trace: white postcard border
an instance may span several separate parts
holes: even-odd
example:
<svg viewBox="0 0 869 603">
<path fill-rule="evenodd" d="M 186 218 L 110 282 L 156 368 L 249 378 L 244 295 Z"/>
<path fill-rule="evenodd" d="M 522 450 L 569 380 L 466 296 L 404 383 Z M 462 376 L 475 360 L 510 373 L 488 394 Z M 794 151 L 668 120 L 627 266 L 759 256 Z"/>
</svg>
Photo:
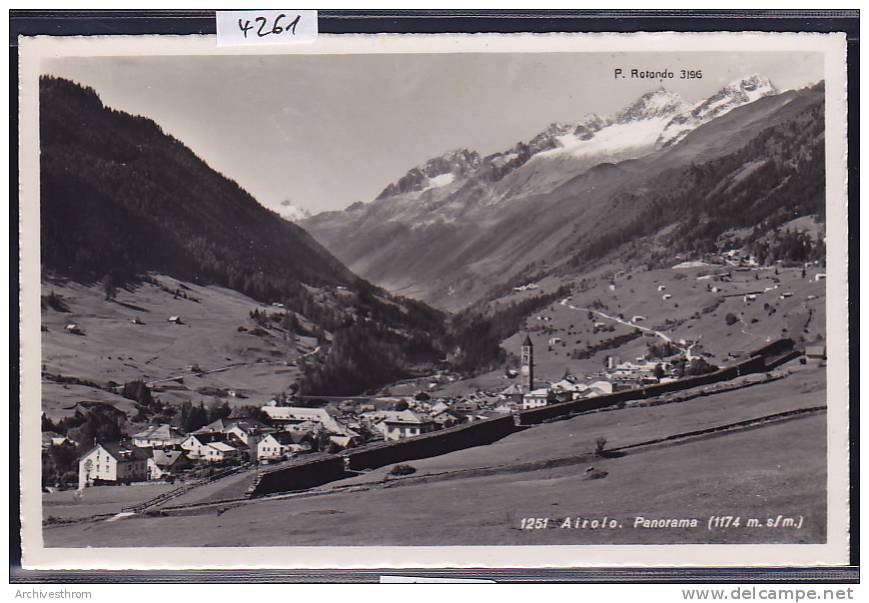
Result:
<svg viewBox="0 0 869 603">
<path fill-rule="evenodd" d="M 845 34 L 810 33 L 666 33 L 618 34 L 428 34 L 321 35 L 315 45 L 257 48 L 215 46 L 215 36 L 36 37 L 19 39 L 20 280 L 21 490 L 23 565 L 26 569 L 255 569 L 495 567 L 756 566 L 818 566 L 848 563 L 848 393 L 848 297 Z M 816 51 L 825 55 L 826 107 L 827 298 L 828 390 L 827 433 L 828 476 L 827 543 L 804 545 L 600 545 L 368 547 L 128 548 L 47 548 L 43 545 L 40 476 L 40 322 L 38 78 L 43 59 L 77 56 L 404 53 L 487 52 L 644 52 L 732 51 L 737 44 L 741 51 Z"/>
</svg>

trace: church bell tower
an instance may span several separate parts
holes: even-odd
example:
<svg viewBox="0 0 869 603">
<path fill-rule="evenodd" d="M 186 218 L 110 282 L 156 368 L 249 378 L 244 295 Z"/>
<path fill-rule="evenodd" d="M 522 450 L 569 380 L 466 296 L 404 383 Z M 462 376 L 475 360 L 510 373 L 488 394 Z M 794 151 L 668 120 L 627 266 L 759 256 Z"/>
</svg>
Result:
<svg viewBox="0 0 869 603">
<path fill-rule="evenodd" d="M 521 366 L 520 370 L 521 384 L 525 393 L 532 391 L 534 387 L 534 375 L 533 344 L 529 335 L 526 336 L 521 348 Z"/>
</svg>

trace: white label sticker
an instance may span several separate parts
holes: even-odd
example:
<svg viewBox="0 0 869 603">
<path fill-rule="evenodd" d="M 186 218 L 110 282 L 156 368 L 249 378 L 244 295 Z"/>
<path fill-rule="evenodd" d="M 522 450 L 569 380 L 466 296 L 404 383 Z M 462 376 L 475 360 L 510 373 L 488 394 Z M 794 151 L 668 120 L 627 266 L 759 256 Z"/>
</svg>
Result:
<svg viewBox="0 0 869 603">
<path fill-rule="evenodd" d="M 237 11 L 216 11 L 217 44 L 221 46 L 290 44 L 315 42 L 318 34 L 318 14 L 316 10 L 241 10 Z"/>
</svg>

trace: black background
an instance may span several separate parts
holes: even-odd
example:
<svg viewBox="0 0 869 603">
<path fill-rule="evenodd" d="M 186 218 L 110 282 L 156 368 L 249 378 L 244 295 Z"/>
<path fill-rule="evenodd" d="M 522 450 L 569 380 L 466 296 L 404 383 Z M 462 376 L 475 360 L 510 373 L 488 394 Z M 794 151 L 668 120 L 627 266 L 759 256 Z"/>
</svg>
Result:
<svg viewBox="0 0 869 603">
<path fill-rule="evenodd" d="M 850 399 L 850 562 L 848 566 L 824 568 L 621 568 L 430 570 L 371 569 L 367 570 L 167 571 L 29 571 L 21 569 L 20 515 L 18 470 L 19 424 L 13 420 L 9 431 L 10 489 L 10 583 L 74 583 L 303 582 L 378 582 L 380 575 L 493 579 L 498 582 L 679 583 L 855 583 L 859 580 L 859 196 L 859 12 L 855 10 L 782 11 L 778 10 L 736 11 L 705 10 L 689 11 L 646 10 L 530 11 L 451 11 L 393 10 L 381 11 L 319 10 L 319 32 L 326 33 L 624 32 L 653 31 L 701 32 L 722 31 L 805 32 L 845 32 L 847 36 L 849 325 Z M 17 131 L 18 97 L 18 36 L 51 35 L 57 36 L 161 34 L 215 34 L 215 11 L 40 11 L 14 10 L 10 12 L 9 60 L 10 64 L 10 132 Z M 18 260 L 18 182 L 10 178 L 10 253 L 10 372 L 9 417 L 19 416 Z M 10 135 L 10 174 L 17 173 L 17 137 Z"/>
</svg>

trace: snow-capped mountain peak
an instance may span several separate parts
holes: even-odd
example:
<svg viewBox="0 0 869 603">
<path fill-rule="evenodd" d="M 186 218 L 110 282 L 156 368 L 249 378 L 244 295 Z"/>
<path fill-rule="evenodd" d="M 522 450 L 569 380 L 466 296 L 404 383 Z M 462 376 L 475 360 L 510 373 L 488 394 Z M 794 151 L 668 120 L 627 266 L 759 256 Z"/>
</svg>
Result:
<svg viewBox="0 0 869 603">
<path fill-rule="evenodd" d="M 489 191 L 476 198 L 478 203 L 491 204 L 521 193 L 544 192 L 565 179 L 597 164 L 635 159 L 662 148 L 676 144 L 696 128 L 740 106 L 779 92 L 767 77 L 757 74 L 751 74 L 728 83 L 711 96 L 696 103 L 689 103 L 677 93 L 662 87 L 647 92 L 621 110 L 608 117 L 590 114 L 573 123 L 553 122 L 533 137 L 518 143 L 506 150 L 481 158 L 478 153 L 463 148 L 450 151 L 410 170 L 401 178 L 384 188 L 378 199 L 409 193 L 414 200 L 424 194 L 449 195 L 459 189 L 464 181 L 474 178 L 487 183 L 482 190 Z M 495 191 L 486 188 L 511 177 L 514 172 L 525 174 Z M 539 163 L 552 160 L 562 162 L 559 168 L 545 168 Z M 521 172 L 526 164 L 531 165 L 530 171 L 539 171 L 538 175 Z"/>
<path fill-rule="evenodd" d="M 447 185 L 457 178 L 463 177 L 479 168 L 481 164 L 481 157 L 477 152 L 462 148 L 450 151 L 439 156 L 428 160 L 425 164 L 413 168 L 397 181 L 388 185 L 379 195 L 378 199 L 408 192 L 420 192 L 432 188 L 439 188 Z"/>
<path fill-rule="evenodd" d="M 680 95 L 662 87 L 645 94 L 632 104 L 620 112 L 614 119 L 614 123 L 625 123 L 670 117 L 686 109 L 688 105 Z"/>
<path fill-rule="evenodd" d="M 675 116 L 671 122 L 665 127 L 658 142 L 659 146 L 668 146 L 678 142 L 691 131 L 703 124 L 727 113 L 736 107 L 756 101 L 763 97 L 775 94 L 779 92 L 769 79 L 758 74 L 753 74 L 731 82 L 706 99 L 699 102 L 687 111 Z"/>
<path fill-rule="evenodd" d="M 293 222 L 299 222 L 311 217 L 311 213 L 306 209 L 297 206 L 288 200 L 283 200 L 276 210 L 279 215 L 286 220 Z"/>
</svg>

